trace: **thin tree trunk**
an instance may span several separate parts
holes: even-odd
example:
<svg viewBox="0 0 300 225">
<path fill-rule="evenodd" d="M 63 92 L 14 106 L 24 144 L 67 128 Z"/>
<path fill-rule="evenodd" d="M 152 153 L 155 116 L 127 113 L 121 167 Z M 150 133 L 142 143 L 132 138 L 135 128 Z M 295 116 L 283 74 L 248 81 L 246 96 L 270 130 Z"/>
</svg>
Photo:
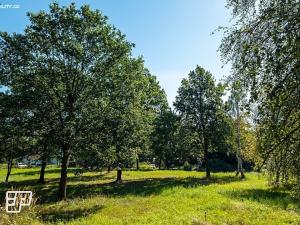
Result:
<svg viewBox="0 0 300 225">
<path fill-rule="evenodd" d="M 136 161 L 136 170 L 139 170 L 139 158 L 137 156 Z"/>
<path fill-rule="evenodd" d="M 42 159 L 40 174 L 39 183 L 43 183 L 41 184 L 45 183 L 45 169 L 47 164 L 47 160 L 45 156 L 43 156 Z"/>
<path fill-rule="evenodd" d="M 117 177 L 116 181 L 117 183 L 121 183 L 122 181 L 122 170 L 120 157 L 119 153 L 120 155 L 120 146 L 118 145 L 116 145 L 116 149 L 117 161 L 117 166 L 118 164 L 117 169 Z"/>
<path fill-rule="evenodd" d="M 119 165 L 117 168 L 117 178 L 116 182 L 122 182 L 122 169 Z"/>
<path fill-rule="evenodd" d="M 11 173 L 13 159 L 12 154 L 12 149 L 10 149 L 10 152 L 7 164 L 7 173 L 5 181 L 7 184 L 10 175 Z M 12 146 L 11 146 L 13 149 L 14 143 L 13 145 L 14 141 L 12 138 Z"/>
<path fill-rule="evenodd" d="M 275 182 L 275 186 L 278 187 L 279 186 L 280 178 L 280 172 L 279 168 L 276 172 Z"/>
<path fill-rule="evenodd" d="M 204 140 L 204 162 L 206 169 L 206 178 L 210 178 L 211 176 L 210 172 L 210 168 L 208 154 L 208 145 L 206 140 Z"/>
<path fill-rule="evenodd" d="M 10 156 L 9 160 L 8 158 L 7 169 L 7 173 L 5 181 L 7 184 L 10 174 L 11 174 L 12 164 L 12 157 Z"/>
<path fill-rule="evenodd" d="M 160 157 L 159 161 L 159 165 L 157 166 L 159 166 L 159 170 L 161 170 L 162 158 Z"/>
<path fill-rule="evenodd" d="M 107 168 L 107 173 L 110 173 L 111 169 L 111 165 L 108 165 Z"/>
<path fill-rule="evenodd" d="M 242 161 L 241 157 L 237 154 L 236 153 L 237 163 L 237 169 L 236 176 L 238 176 L 240 172 L 241 175 L 241 178 L 245 178 L 245 176 L 243 170 Z"/>
<path fill-rule="evenodd" d="M 239 174 L 240 172 L 242 180 L 245 176 L 243 170 L 241 154 L 241 142 L 240 125 L 240 115 L 239 106 L 239 102 L 236 103 L 237 119 L 237 127 L 238 143 L 238 147 L 236 155 L 237 161 L 237 171 L 236 176 L 240 175 Z"/>
<path fill-rule="evenodd" d="M 67 184 L 67 171 L 69 160 L 69 150 L 70 150 L 68 145 L 64 145 L 63 148 L 63 154 L 61 164 L 61 174 L 59 186 L 59 196 L 58 196 L 60 201 L 65 200 L 66 200 L 67 196 L 66 194 Z"/>
<path fill-rule="evenodd" d="M 273 184 L 277 187 L 279 187 L 280 183 L 280 179 L 282 168 L 281 170 L 282 164 L 282 152 L 280 155 L 280 158 L 278 162 L 276 162 L 277 160 L 275 162 L 276 173 L 275 178 L 275 184 Z"/>
<path fill-rule="evenodd" d="M 67 187 L 67 171 L 69 162 L 71 147 L 70 143 L 63 143 L 62 146 L 62 152 L 61 171 L 61 175 L 60 179 L 59 188 L 58 198 L 60 201 L 68 199 L 67 198 L 67 193 L 66 195 Z M 74 109 L 75 99 L 72 93 L 68 93 L 67 98 L 68 96 L 68 103 L 67 101 L 68 109 L 68 115 L 69 113 L 67 120 L 72 122 L 75 118 L 75 111 Z M 64 121 L 64 120 L 60 114 L 60 122 L 63 128 L 65 128 Z"/>
</svg>

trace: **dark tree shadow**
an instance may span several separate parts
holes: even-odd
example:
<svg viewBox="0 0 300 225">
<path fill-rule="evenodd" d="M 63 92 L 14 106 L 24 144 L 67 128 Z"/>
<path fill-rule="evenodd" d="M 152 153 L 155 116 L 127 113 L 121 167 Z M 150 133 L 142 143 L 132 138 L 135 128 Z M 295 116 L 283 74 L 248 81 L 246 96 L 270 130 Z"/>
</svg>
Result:
<svg viewBox="0 0 300 225">
<path fill-rule="evenodd" d="M 94 176 L 81 176 L 68 178 L 67 194 L 69 199 L 80 197 L 81 198 L 85 198 L 89 196 L 99 194 L 109 196 L 120 197 L 128 195 L 148 196 L 149 195 L 159 195 L 164 190 L 174 187 L 195 188 L 199 186 L 214 184 L 222 184 L 241 180 L 240 179 L 231 175 L 219 177 L 213 177 L 209 179 L 192 177 L 184 177 L 154 178 L 134 180 L 125 180 L 121 183 L 110 182 L 97 184 L 91 184 L 87 181 L 100 180 L 111 180 L 115 176 L 106 176 L 103 174 L 99 174 Z M 31 190 L 35 193 L 35 197 L 38 204 L 51 203 L 57 201 L 58 186 L 59 178 L 54 178 L 52 179 L 48 179 L 46 184 L 38 184 L 36 179 L 27 180 L 15 182 L 3 183 L 0 184 L 0 196 L 5 196 L 5 191 L 13 189 L 16 190 Z M 75 181 L 80 181 L 80 184 L 71 184 Z M 0 200 L 4 202 L 4 198 Z"/>
<path fill-rule="evenodd" d="M 50 222 L 53 223 L 62 221 L 65 222 L 73 220 L 79 218 L 88 216 L 97 212 L 104 208 L 104 206 L 102 205 L 93 205 L 91 206 L 86 206 L 83 208 L 70 209 L 58 208 L 48 210 L 39 212 L 39 215 L 42 221 L 46 222 Z"/>
<path fill-rule="evenodd" d="M 181 178 L 179 177 L 157 178 L 134 180 L 125 180 L 121 183 L 109 182 L 97 184 L 85 182 L 83 181 L 91 181 L 99 179 L 103 181 L 107 179 L 111 179 L 115 176 L 109 176 L 102 174 L 91 176 L 70 177 L 67 189 L 68 197 L 69 199 L 78 198 L 85 198 L 97 195 L 104 195 L 112 197 L 123 197 L 129 195 L 141 196 L 158 195 L 164 190 L 174 187 L 194 188 L 212 184 L 222 184 L 237 181 L 240 179 L 238 177 L 232 176 L 213 177 L 209 179 L 204 178 L 186 177 Z M 41 204 L 53 203 L 57 201 L 58 185 L 59 179 L 55 178 L 53 179 L 49 179 L 46 184 L 38 184 L 37 179 L 33 179 L 15 182 L 3 183 L 0 184 L 0 196 L 5 196 L 5 190 L 11 190 L 11 186 L 15 190 L 33 190 L 36 203 Z M 103 208 L 103 205 L 96 205 L 80 207 L 77 207 L 69 209 L 62 204 L 61 206 L 45 208 L 38 212 L 42 221 L 55 223 L 61 221 L 65 222 L 90 215 L 95 213 Z M 74 184 L 73 181 L 80 181 L 80 184 Z M 4 202 L 4 198 L 0 200 Z"/>
<path fill-rule="evenodd" d="M 110 176 L 108 176 L 104 174 L 96 174 L 98 175 L 89 176 L 85 175 L 81 175 L 77 176 L 68 177 L 68 181 L 70 182 L 74 182 L 78 181 L 83 182 L 88 182 L 101 179 L 101 180 L 105 180 L 112 179 L 114 177 L 113 174 Z"/>
<path fill-rule="evenodd" d="M 13 171 L 12 176 L 15 175 L 33 176 L 35 175 L 38 176 L 40 173 L 40 167 L 38 170 L 30 171 L 14 172 Z M 48 174 L 59 174 L 60 170 L 59 166 L 58 168 L 50 169 L 46 169 L 45 174 L 45 175 Z M 77 168 L 68 168 L 68 173 L 74 173 L 76 169 Z"/>
<path fill-rule="evenodd" d="M 208 185 L 216 183 L 226 183 L 235 181 L 240 180 L 233 176 L 225 176 L 223 177 L 214 177 L 209 179 L 203 178 L 188 177 L 182 178 L 157 178 L 136 180 L 132 180 L 124 181 L 120 183 L 113 182 L 101 184 L 90 184 L 70 185 L 68 188 L 68 195 L 72 197 L 81 197 L 83 198 L 90 195 L 99 194 L 109 196 L 120 197 L 128 195 L 142 196 L 155 195 L 159 195 L 163 190 L 168 189 L 174 187 L 195 188 L 199 186 Z"/>
<path fill-rule="evenodd" d="M 244 200 L 249 200 L 258 202 L 265 205 L 273 207 L 277 207 L 286 210 L 291 203 L 295 208 L 296 210 L 300 210 L 300 201 L 292 197 L 290 193 L 280 189 L 275 189 L 269 188 L 271 189 L 257 189 L 243 190 L 239 190 L 227 192 L 225 192 L 225 195 L 229 196 L 229 197 L 238 199 L 243 201 Z"/>
<path fill-rule="evenodd" d="M 7 183 L 4 182 L 0 183 L 0 203 L 5 201 L 5 192 L 8 190 L 29 190 L 34 192 L 37 204 L 38 203 L 48 203 L 57 201 L 58 185 L 60 178 L 54 178 L 46 179 L 46 182 L 43 184 L 38 183 L 38 178 L 36 179 L 30 179 L 19 181 L 11 181 Z M 88 176 L 83 176 L 85 175 L 77 176 L 73 176 L 68 178 L 68 183 L 71 185 L 72 182 L 80 182 L 82 183 L 97 180 L 107 180 L 112 178 L 114 176 L 105 176 L 105 174 L 96 174 L 98 175 Z"/>
<path fill-rule="evenodd" d="M 46 187 L 45 186 L 45 185 L 37 183 L 37 179 L 29 179 L 31 180 L 15 181 L 11 181 L 7 183 L 3 182 L 0 183 L 0 202 L 4 202 L 5 201 L 6 191 L 11 190 L 24 190 L 31 191 L 35 192 L 37 190 L 41 190 Z"/>
</svg>

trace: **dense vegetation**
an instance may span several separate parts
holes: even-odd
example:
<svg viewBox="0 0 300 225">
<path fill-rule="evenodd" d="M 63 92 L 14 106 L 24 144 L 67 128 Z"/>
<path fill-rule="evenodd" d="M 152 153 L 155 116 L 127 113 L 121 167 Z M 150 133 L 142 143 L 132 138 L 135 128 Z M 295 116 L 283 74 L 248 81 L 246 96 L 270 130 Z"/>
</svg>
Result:
<svg viewBox="0 0 300 225">
<path fill-rule="evenodd" d="M 211 171 L 234 171 L 245 179 L 245 169 L 267 171 L 273 185 L 291 187 L 295 198 L 300 196 L 300 58 L 300 4 L 298 0 L 228 1 L 228 5 L 233 10 L 234 24 L 229 28 L 225 28 L 225 35 L 220 47 L 220 51 L 224 60 L 232 63 L 232 73 L 224 83 L 217 83 L 212 74 L 200 66 L 196 66 L 181 83 L 173 110 L 168 106 L 165 93 L 156 79 L 144 65 L 142 58 L 134 58 L 131 52 L 134 44 L 128 42 L 123 34 L 107 22 L 107 18 L 99 10 L 93 11 L 87 5 L 77 9 L 74 3 L 63 8 L 56 3 L 50 4 L 50 12 L 28 13 L 30 23 L 22 34 L 0 32 L 0 84 L 7 88 L 6 93 L 0 92 L 0 160 L 8 164 L 4 182 L 8 182 L 14 163 L 26 158 L 40 159 L 39 187 L 48 188 L 45 177 L 47 163 L 52 159 L 58 159 L 61 166 L 56 200 L 66 200 L 68 192 L 72 197 L 73 188 L 67 189 L 69 163 L 85 171 L 117 169 L 116 184 L 117 193 L 126 192 L 126 184 L 122 183 L 122 171 L 135 165 L 136 169 L 140 170 L 140 161 L 156 165 L 159 169 L 180 168 L 187 170 L 205 170 L 207 181 L 185 177 L 184 185 L 201 185 L 201 182 L 214 182 Z M 259 182 L 250 175 L 250 182 Z M 216 189 L 213 194 L 218 195 L 218 187 L 213 185 Z M 225 93 L 229 93 L 229 98 L 224 100 Z"/>
<path fill-rule="evenodd" d="M 264 166 L 269 172 L 275 185 L 292 185 L 299 198 L 300 172 L 300 78 L 300 53 L 299 49 L 300 45 L 300 4 L 299 0 L 289 0 L 285 1 L 279 0 L 245 1 L 230 1 L 227 2 L 232 7 L 235 23 L 231 28 L 227 29 L 220 49 L 224 59 L 232 62 L 232 75 L 228 78 L 230 83 L 234 83 L 238 82 L 244 92 L 249 93 L 250 99 L 249 103 L 252 103 L 253 120 L 257 136 L 257 150 L 261 157 L 260 167 Z"/>
</svg>

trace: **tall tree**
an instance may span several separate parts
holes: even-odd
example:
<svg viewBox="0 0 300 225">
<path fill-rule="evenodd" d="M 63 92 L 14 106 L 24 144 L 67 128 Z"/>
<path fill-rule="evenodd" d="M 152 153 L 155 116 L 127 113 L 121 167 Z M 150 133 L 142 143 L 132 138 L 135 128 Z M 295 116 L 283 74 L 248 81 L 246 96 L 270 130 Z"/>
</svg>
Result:
<svg viewBox="0 0 300 225">
<path fill-rule="evenodd" d="M 300 156 L 299 148 L 300 120 L 299 92 L 300 82 L 299 76 L 300 70 L 300 53 L 299 49 L 300 37 L 300 4 L 299 0 L 264 0 L 260 1 L 256 0 L 248 1 L 247 0 L 237 1 L 229 0 L 227 4 L 231 7 L 233 14 L 235 23 L 225 31 L 225 36 L 220 47 L 221 52 L 224 60 L 231 62 L 233 73 L 230 78 L 233 81 L 239 81 L 244 89 L 250 92 L 251 100 L 257 103 L 257 115 L 255 121 L 259 136 L 258 140 L 259 151 L 264 159 L 262 163 L 267 167 L 276 184 L 283 183 L 292 183 L 300 186 L 300 172 L 299 174 Z"/>
<path fill-rule="evenodd" d="M 188 78 L 182 80 L 181 86 L 178 91 L 178 95 L 176 98 L 175 106 L 177 111 L 178 111 L 182 121 L 187 124 L 198 135 L 197 140 L 199 147 L 203 153 L 204 163 L 206 170 L 206 177 L 210 177 L 209 152 L 218 147 L 218 142 L 222 137 L 223 132 L 219 132 L 223 113 L 223 105 L 221 97 L 223 93 L 223 89 L 221 85 L 216 85 L 212 75 L 210 72 L 206 71 L 201 67 L 197 66 L 195 70 L 190 72 Z"/>
<path fill-rule="evenodd" d="M 30 92 L 32 98 L 41 97 L 34 107 L 39 108 L 43 103 L 47 105 L 49 110 L 57 122 L 57 144 L 61 150 L 61 175 L 59 187 L 59 200 L 66 200 L 67 171 L 69 158 L 78 143 L 78 138 L 84 119 L 82 115 L 86 106 L 92 102 L 99 103 L 101 95 L 105 90 L 105 77 L 109 70 L 122 64 L 122 61 L 130 56 L 132 45 L 125 40 L 125 36 L 118 30 L 108 24 L 106 19 L 98 10 L 93 11 L 86 5 L 77 10 L 74 3 L 67 7 L 60 7 L 56 2 L 50 5 L 50 12 L 28 13 L 30 24 L 25 30 L 24 34 L 11 36 L 6 33 L 1 33 L 2 51 L 6 53 L 4 63 L 12 61 L 18 55 L 18 63 L 13 70 L 4 70 L 1 75 L 14 93 Z M 21 39 L 21 42 L 16 42 L 17 38 Z M 85 128 L 86 133 L 89 129 Z"/>
<path fill-rule="evenodd" d="M 237 166 L 237 171 L 236 175 L 237 177 L 240 173 L 241 175 L 241 179 L 245 177 L 242 163 L 243 163 L 241 151 L 242 151 L 241 140 L 241 115 L 243 110 L 242 105 L 244 101 L 245 103 L 246 94 L 242 89 L 238 81 L 232 84 L 231 91 L 228 101 L 230 108 L 231 113 L 234 118 L 235 122 L 236 138 L 237 146 L 236 150 Z"/>
<path fill-rule="evenodd" d="M 111 88 L 107 90 L 105 99 L 106 98 L 108 103 L 107 108 L 107 113 L 105 117 L 105 123 L 110 128 L 111 145 L 114 146 L 115 152 L 115 165 L 118 165 L 119 169 L 117 179 L 118 183 L 122 178 L 121 174 L 122 168 L 127 164 L 128 160 L 133 158 L 137 159 L 138 155 L 136 151 L 138 149 L 146 149 L 147 142 L 153 126 L 152 123 L 161 105 L 166 104 L 166 97 L 155 78 L 144 67 L 142 59 L 132 60 L 132 59 L 125 63 L 125 68 L 117 68 L 112 71 L 111 79 L 108 81 Z"/>
</svg>

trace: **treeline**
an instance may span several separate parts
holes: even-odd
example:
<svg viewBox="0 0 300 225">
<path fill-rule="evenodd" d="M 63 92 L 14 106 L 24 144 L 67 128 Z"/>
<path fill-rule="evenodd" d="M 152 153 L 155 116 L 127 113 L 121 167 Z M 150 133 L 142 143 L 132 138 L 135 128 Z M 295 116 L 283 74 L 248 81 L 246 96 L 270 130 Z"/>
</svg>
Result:
<svg viewBox="0 0 300 225">
<path fill-rule="evenodd" d="M 200 170 L 204 169 L 208 178 L 217 166 L 228 159 L 228 163 L 223 167 L 234 164 L 237 174 L 244 178 L 245 163 L 259 170 L 267 169 L 277 185 L 284 184 L 292 184 L 294 188 L 299 187 L 299 94 L 299 55 L 296 50 L 299 43 L 299 30 L 291 18 L 297 12 L 293 9 L 288 15 L 279 13 L 282 7 L 288 12 L 290 6 L 282 3 L 275 4 L 276 10 L 271 9 L 274 5 L 267 1 L 252 5 L 247 1 L 239 4 L 234 1 L 228 1 L 237 23 L 226 31 L 220 50 L 224 59 L 233 62 L 232 74 L 224 83 L 217 83 L 212 74 L 198 65 L 182 82 L 172 110 L 168 105 L 165 94 L 152 74 L 145 68 L 142 58 L 134 58 L 131 52 L 134 44 L 128 42 L 123 34 L 107 22 L 107 18 L 98 10 L 93 11 L 87 5 L 77 9 L 74 3 L 67 7 L 61 7 L 56 3 L 50 4 L 50 12 L 28 13 L 30 23 L 22 34 L 9 34 L 3 31 L 0 35 L 0 83 L 8 89 L 5 93 L 0 93 L 0 133 L 1 159 L 7 163 L 7 182 L 14 161 L 30 156 L 37 156 L 41 161 L 40 183 L 45 182 L 45 167 L 51 158 L 59 159 L 61 166 L 61 173 L 58 200 L 64 200 L 67 196 L 67 172 L 70 161 L 81 167 L 92 169 L 97 168 L 118 169 L 117 182 L 122 181 L 122 168 L 135 166 L 138 170 L 140 161 L 155 163 L 160 168 L 168 168 L 182 166 L 189 171 L 194 165 Z M 274 18 L 272 13 L 281 18 L 280 23 L 284 24 L 284 18 L 290 23 L 286 31 L 277 32 L 278 24 L 266 34 L 265 23 L 272 27 L 270 23 Z M 291 1 L 298 10 L 299 1 Z M 284 57 L 291 57 L 288 64 Z M 260 40 L 264 37 L 270 37 L 270 40 Z M 260 7 L 255 11 L 250 7 Z"/>
<path fill-rule="evenodd" d="M 58 200 L 66 199 L 67 173 L 70 160 L 79 166 L 87 168 L 118 168 L 117 182 L 122 180 L 122 168 L 132 166 L 133 162 L 138 166 L 140 160 L 158 164 L 159 168 L 168 168 L 175 166 L 195 164 L 206 167 L 207 178 L 211 169 L 209 152 L 220 152 L 227 153 L 235 148 L 230 145 L 234 142 L 232 129 L 234 119 L 221 99 L 225 86 L 216 84 L 211 74 L 200 67 L 191 72 L 188 79 L 183 80 L 175 105 L 176 113 L 169 108 L 165 94 L 154 77 L 145 67 L 141 58 L 134 58 L 131 54 L 133 44 L 126 41 L 125 36 L 118 30 L 107 23 L 107 18 L 98 11 L 93 11 L 86 5 L 77 10 L 74 3 L 67 7 L 61 7 L 55 3 L 50 5 L 50 12 L 28 13 L 30 23 L 22 34 L 1 33 L 0 49 L 1 67 L 1 84 L 8 88 L 7 93 L 1 93 L 1 158 L 7 162 L 7 183 L 12 168 L 13 162 L 28 156 L 37 156 L 41 162 L 40 182 L 45 183 L 45 167 L 51 158 L 59 159 L 61 166 L 61 173 Z"/>
</svg>

